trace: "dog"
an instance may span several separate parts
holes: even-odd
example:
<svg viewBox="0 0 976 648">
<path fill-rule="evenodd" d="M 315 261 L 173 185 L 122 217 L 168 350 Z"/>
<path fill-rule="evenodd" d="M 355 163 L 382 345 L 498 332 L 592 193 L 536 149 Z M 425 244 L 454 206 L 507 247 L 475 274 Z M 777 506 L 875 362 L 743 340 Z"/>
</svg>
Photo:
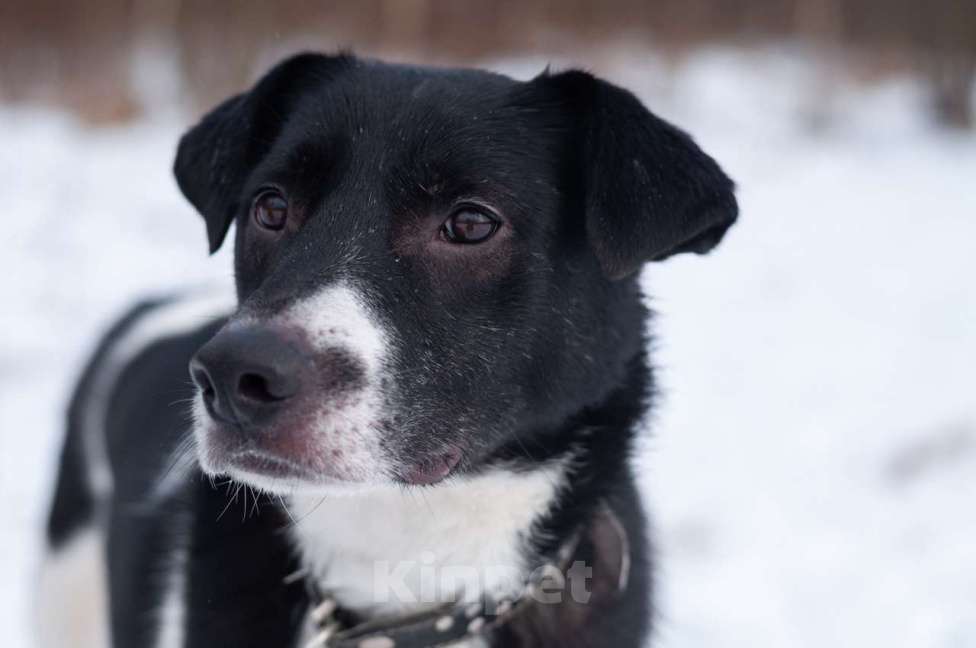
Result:
<svg viewBox="0 0 976 648">
<path fill-rule="evenodd" d="M 630 458 L 654 392 L 638 270 L 647 262 L 714 249 L 738 216 L 733 182 L 688 135 L 649 112 L 631 93 L 581 70 L 547 71 L 524 83 L 487 71 L 388 64 L 353 56 L 305 53 L 279 63 L 248 91 L 224 101 L 181 138 L 173 169 L 180 189 L 204 219 L 211 252 L 218 250 L 234 222 L 236 301 L 203 294 L 147 300 L 118 322 L 97 349 L 72 398 L 47 535 L 48 551 L 40 582 L 45 645 L 177 648 L 286 646 L 383 648 L 433 646 L 637 647 L 652 633 L 652 566 L 646 521 Z"/>
</svg>

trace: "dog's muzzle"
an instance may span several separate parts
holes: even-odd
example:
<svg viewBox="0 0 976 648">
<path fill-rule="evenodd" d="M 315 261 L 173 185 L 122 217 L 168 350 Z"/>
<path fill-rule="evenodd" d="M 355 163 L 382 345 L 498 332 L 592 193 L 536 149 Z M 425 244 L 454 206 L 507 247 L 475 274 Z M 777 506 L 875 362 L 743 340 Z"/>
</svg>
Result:
<svg viewBox="0 0 976 648">
<path fill-rule="evenodd" d="M 260 487 L 302 483 L 366 482 L 381 463 L 377 455 L 374 436 L 376 406 L 368 399 L 366 368 L 350 349 L 339 346 L 314 347 L 303 330 L 275 324 L 230 323 L 199 351 L 190 363 L 190 374 L 198 389 L 197 403 L 204 412 L 199 412 L 196 431 L 201 462 L 208 474 L 228 474 Z"/>
</svg>

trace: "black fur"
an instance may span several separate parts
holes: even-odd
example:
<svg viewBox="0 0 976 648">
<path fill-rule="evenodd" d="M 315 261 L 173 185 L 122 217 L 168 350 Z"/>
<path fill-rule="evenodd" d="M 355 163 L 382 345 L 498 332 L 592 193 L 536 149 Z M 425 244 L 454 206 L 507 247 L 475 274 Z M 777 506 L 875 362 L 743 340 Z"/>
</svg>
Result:
<svg viewBox="0 0 976 648">
<path fill-rule="evenodd" d="M 607 501 L 632 538 L 632 579 L 624 596 L 610 595 L 594 614 L 510 630 L 494 642 L 500 646 L 637 646 L 650 628 L 651 567 L 641 506 L 628 462 L 638 424 L 654 389 L 646 355 L 645 312 L 635 273 L 641 264 L 682 252 L 708 252 L 738 216 L 732 182 L 689 136 L 648 112 L 632 94 L 583 72 L 546 73 L 524 84 L 483 71 L 396 66 L 342 56 L 303 54 L 278 65 L 250 91 L 225 101 L 182 138 L 174 167 L 179 186 L 205 219 L 211 252 L 217 249 L 236 220 L 235 272 L 240 311 L 251 318 L 268 318 L 339 277 L 355 277 L 398 342 L 394 371 L 384 387 L 389 404 L 383 448 L 405 466 L 448 444 L 465 449 L 458 473 L 477 473 L 491 467 L 530 471 L 548 458 L 578 453 L 573 479 L 532 539 L 545 556 Z M 259 515 L 219 517 L 227 498 L 204 480 L 192 481 L 156 509 L 145 509 L 149 492 L 189 429 L 185 406 L 172 403 L 193 396 L 185 375 L 190 356 L 219 328 L 219 321 L 181 338 L 161 341 L 138 356 L 113 394 L 107 433 L 116 487 L 108 518 L 115 646 L 148 645 L 166 557 L 167 525 L 176 519 L 188 533 L 188 646 L 291 646 L 307 604 L 303 589 L 281 585 L 281 576 L 297 565 L 281 529 L 286 521 L 272 500 L 261 498 Z M 504 218 L 504 232 L 487 244 L 458 251 L 426 243 L 458 201 L 474 199 L 488 203 Z M 76 428 L 71 426 L 51 526 L 51 540 L 60 541 L 93 507 L 81 496 Z M 254 226 L 250 210 L 253 198 L 269 185 L 280 189 L 295 206 L 297 217 L 274 241 Z"/>
</svg>

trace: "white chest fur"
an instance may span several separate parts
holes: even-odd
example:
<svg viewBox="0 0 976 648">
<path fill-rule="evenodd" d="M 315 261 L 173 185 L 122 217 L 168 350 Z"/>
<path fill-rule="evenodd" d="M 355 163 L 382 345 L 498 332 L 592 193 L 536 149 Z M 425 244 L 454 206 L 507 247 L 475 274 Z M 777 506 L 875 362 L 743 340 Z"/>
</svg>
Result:
<svg viewBox="0 0 976 648">
<path fill-rule="evenodd" d="M 394 613 L 432 606 L 448 600 L 475 601 L 485 592 L 501 598 L 518 593 L 531 568 L 531 550 L 527 542 L 532 526 L 551 506 L 565 475 L 561 464 L 519 474 L 501 470 L 476 477 L 451 480 L 431 489 L 382 489 L 365 494 L 329 497 L 298 495 L 291 497 L 291 514 L 297 521 L 293 532 L 307 568 L 343 606 L 365 613 Z"/>
</svg>

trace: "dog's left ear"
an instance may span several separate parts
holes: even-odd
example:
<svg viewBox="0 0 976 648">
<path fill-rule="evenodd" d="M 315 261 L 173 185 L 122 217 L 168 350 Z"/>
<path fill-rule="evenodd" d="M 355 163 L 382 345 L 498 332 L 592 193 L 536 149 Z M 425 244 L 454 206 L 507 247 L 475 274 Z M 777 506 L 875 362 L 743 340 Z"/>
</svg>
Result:
<svg viewBox="0 0 976 648">
<path fill-rule="evenodd" d="M 738 210 L 732 182 L 713 159 L 702 151 L 687 134 L 648 111 L 633 94 L 584 72 L 574 70 L 553 75 L 545 73 L 533 81 L 556 89 L 563 106 L 571 112 L 578 141 L 576 154 L 580 167 L 576 170 L 583 186 L 587 238 L 607 276 L 617 279 L 633 274 L 644 262 L 660 260 L 681 252 L 706 253 L 717 245 L 737 217 Z"/>
<path fill-rule="evenodd" d="M 181 191 L 205 219 L 210 251 L 214 252 L 220 247 L 239 208 L 243 186 L 251 170 L 270 149 L 299 97 L 310 88 L 334 77 L 340 70 L 353 64 L 355 59 L 347 55 L 332 56 L 308 53 L 294 56 L 278 64 L 261 79 L 252 90 L 230 98 L 215 108 L 181 138 L 174 164 L 174 173 Z"/>
</svg>

